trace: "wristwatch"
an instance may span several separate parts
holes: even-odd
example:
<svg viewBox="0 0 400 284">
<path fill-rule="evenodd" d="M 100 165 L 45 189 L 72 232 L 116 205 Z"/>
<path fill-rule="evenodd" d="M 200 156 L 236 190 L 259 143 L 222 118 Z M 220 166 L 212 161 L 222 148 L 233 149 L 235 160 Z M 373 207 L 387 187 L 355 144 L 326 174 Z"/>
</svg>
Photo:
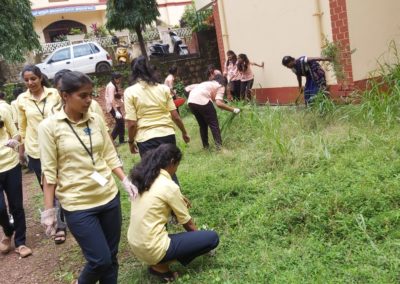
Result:
<svg viewBox="0 0 400 284">
<path fill-rule="evenodd" d="M 129 145 L 130 144 L 132 144 L 136 141 L 132 140 L 128 140 Z"/>
</svg>

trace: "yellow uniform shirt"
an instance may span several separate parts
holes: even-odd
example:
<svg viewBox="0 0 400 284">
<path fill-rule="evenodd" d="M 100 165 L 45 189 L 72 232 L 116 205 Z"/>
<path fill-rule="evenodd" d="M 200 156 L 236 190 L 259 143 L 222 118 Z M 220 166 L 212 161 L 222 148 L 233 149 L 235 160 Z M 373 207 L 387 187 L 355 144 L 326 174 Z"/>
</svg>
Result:
<svg viewBox="0 0 400 284">
<path fill-rule="evenodd" d="M 12 118 L 12 108 L 6 101 L 2 100 L 0 100 L 0 109 L 5 109 Z"/>
<path fill-rule="evenodd" d="M 57 185 L 55 193 L 63 208 L 69 211 L 83 210 L 106 204 L 113 199 L 119 192 L 112 174 L 112 170 L 122 166 L 111 140 L 106 130 L 104 122 L 97 114 L 89 112 L 85 114 L 81 122 L 75 123 L 69 120 L 63 109 L 49 117 L 40 123 L 38 131 L 39 137 L 40 157 L 42 169 L 42 173 L 45 177 L 48 183 Z M 92 154 L 95 165 L 93 165 L 91 157 L 80 142 L 66 121 L 68 120 L 78 136 L 90 151 L 90 138 L 92 141 Z M 96 171 L 108 181 L 103 187 L 89 176 Z"/>
<path fill-rule="evenodd" d="M 104 114 L 101 107 L 97 101 L 93 99 L 92 100 L 89 108 L 89 112 L 93 112 L 99 115 L 103 120 L 106 126 L 107 131 L 109 131 L 109 129 L 106 123 L 105 119 Z M 63 108 L 63 104 L 61 102 L 55 109 L 54 107 L 54 112 L 58 112 L 59 111 Z"/>
<path fill-rule="evenodd" d="M 18 122 L 18 115 L 17 100 L 13 100 L 11 103 L 12 114 L 12 118 L 15 124 L 19 123 Z"/>
<path fill-rule="evenodd" d="M 172 211 L 174 212 L 180 224 L 186 224 L 191 218 L 178 185 L 172 180 L 170 174 L 161 168 L 160 173 L 148 191 L 144 192 L 135 199 L 131 206 L 131 214 L 130 223 L 128 231 L 128 240 L 133 251 L 137 258 L 151 265 L 157 264 L 165 256 L 170 244 L 170 240 L 165 226 Z"/>
<path fill-rule="evenodd" d="M 61 98 L 59 95 L 57 90 L 53 88 L 48 88 L 44 87 L 44 94 L 39 102 L 33 97 L 29 90 L 19 95 L 17 99 L 18 115 L 18 125 L 20 134 L 25 146 L 26 153 L 32 158 L 39 159 L 39 151 L 37 130 L 40 122 L 50 115 L 54 114 L 54 109 L 61 104 Z"/>
<path fill-rule="evenodd" d="M 125 90 L 124 95 L 124 101 L 126 116 L 124 117 L 128 120 L 137 121 L 137 133 L 135 139 L 138 142 L 143 142 L 156 137 L 164 137 L 170 135 L 175 134 L 174 124 L 171 117 L 170 111 L 175 110 L 176 108 L 168 87 L 160 84 L 156 85 L 150 85 L 144 82 L 139 82 Z"/>
<path fill-rule="evenodd" d="M 0 130 L 0 173 L 2 173 L 14 168 L 14 167 L 18 165 L 19 161 L 18 154 L 12 149 L 10 147 L 4 146 L 10 138 L 14 137 L 19 134 L 15 125 L 12 120 L 11 116 L 5 108 L 0 108 L 0 121 L 3 121 L 4 125 Z"/>
</svg>

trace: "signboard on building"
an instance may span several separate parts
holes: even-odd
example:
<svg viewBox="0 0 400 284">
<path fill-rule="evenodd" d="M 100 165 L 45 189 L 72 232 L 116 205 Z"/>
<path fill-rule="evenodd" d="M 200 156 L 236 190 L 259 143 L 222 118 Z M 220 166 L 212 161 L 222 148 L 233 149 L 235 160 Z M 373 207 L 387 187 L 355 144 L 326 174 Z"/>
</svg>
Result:
<svg viewBox="0 0 400 284">
<path fill-rule="evenodd" d="M 96 6 L 92 5 L 90 6 L 74 6 L 66 7 L 50 8 L 34 10 L 32 12 L 33 16 L 38 17 L 36 16 L 41 16 L 53 14 L 75 13 L 81 12 L 94 11 L 96 10 Z"/>
</svg>

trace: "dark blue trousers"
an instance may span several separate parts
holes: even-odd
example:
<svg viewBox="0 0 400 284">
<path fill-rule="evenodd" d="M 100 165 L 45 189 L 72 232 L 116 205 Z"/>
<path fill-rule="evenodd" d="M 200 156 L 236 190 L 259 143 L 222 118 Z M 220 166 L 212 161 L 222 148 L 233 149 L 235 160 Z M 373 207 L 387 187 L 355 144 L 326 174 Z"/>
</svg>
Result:
<svg viewBox="0 0 400 284">
<path fill-rule="evenodd" d="M 176 145 L 176 136 L 174 135 L 167 135 L 169 136 L 159 137 L 153 138 L 143 142 L 138 142 L 137 145 L 139 152 L 140 156 L 143 157 L 143 156 L 146 152 L 150 150 L 155 149 L 162 144 L 171 144 Z M 172 178 L 177 185 L 180 185 L 177 177 L 175 173 L 172 177 Z"/>
<path fill-rule="evenodd" d="M 188 105 L 191 111 L 195 117 L 198 123 L 200 131 L 200 136 L 202 141 L 203 147 L 205 149 L 209 148 L 208 135 L 208 128 L 210 128 L 212 134 L 217 148 L 219 148 L 222 146 L 222 142 L 221 133 L 218 120 L 217 113 L 211 101 L 210 101 L 205 105 L 200 105 L 193 103 L 189 103 Z"/>
<path fill-rule="evenodd" d="M 117 119 L 115 115 L 115 111 L 113 108 L 110 112 L 110 113 L 115 120 L 115 125 L 113 130 L 111 134 L 112 139 L 115 140 L 118 135 L 119 139 L 119 143 L 124 143 L 125 139 L 124 137 L 125 133 L 125 123 L 124 118 Z M 121 114 L 122 114 L 121 110 L 119 109 L 118 109 Z"/>
<path fill-rule="evenodd" d="M 320 88 L 319 87 L 317 83 L 313 80 L 311 74 L 310 76 L 306 76 L 306 82 L 304 90 L 304 97 L 306 106 L 310 105 L 315 96 L 318 94 Z"/>
<path fill-rule="evenodd" d="M 71 232 L 81 248 L 87 262 L 78 279 L 79 284 L 93 284 L 99 282 L 101 284 L 116 284 L 118 276 L 118 264 L 117 255 L 121 232 L 121 226 L 122 220 L 119 193 L 114 199 L 107 204 L 86 210 L 70 211 L 64 210 L 66 221 Z"/>
<path fill-rule="evenodd" d="M 138 142 L 137 144 L 140 156 L 142 157 L 146 152 L 150 150 L 155 149 L 162 144 L 172 144 L 176 145 L 176 137 L 173 133 L 173 135 L 170 135 L 162 137 L 157 137 L 147 140 L 143 142 Z"/>
<path fill-rule="evenodd" d="M 25 245 L 26 237 L 26 222 L 23 204 L 22 177 L 21 168 L 19 164 L 17 166 L 5 172 L 0 173 L 0 224 L 3 228 L 4 233 L 7 237 L 11 237 L 15 230 L 14 243 L 15 241 L 15 248 L 21 245 Z M 13 216 L 14 222 L 14 227 L 10 224 L 5 201 L 4 194 L 7 198 L 9 209 L 9 213 Z"/>
<path fill-rule="evenodd" d="M 176 234 L 170 234 L 171 243 L 164 257 L 159 263 L 164 263 L 173 260 L 179 261 L 182 265 L 186 265 L 190 263 L 193 259 L 210 251 L 217 247 L 219 243 L 219 237 L 217 233 L 213 231 L 195 231 L 191 232 L 187 232 Z"/>
<path fill-rule="evenodd" d="M 38 182 L 42 189 L 43 191 L 43 188 L 41 182 L 41 163 L 40 159 L 36 159 L 29 156 L 28 157 L 28 168 L 32 170 L 35 174 L 37 178 Z"/>
</svg>

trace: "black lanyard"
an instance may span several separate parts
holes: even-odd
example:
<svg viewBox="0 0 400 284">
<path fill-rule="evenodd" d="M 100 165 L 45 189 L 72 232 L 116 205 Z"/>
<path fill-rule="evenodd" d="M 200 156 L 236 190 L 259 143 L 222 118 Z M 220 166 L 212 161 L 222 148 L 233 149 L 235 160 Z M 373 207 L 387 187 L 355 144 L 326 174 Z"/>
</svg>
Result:
<svg viewBox="0 0 400 284">
<path fill-rule="evenodd" d="M 34 103 L 38 110 L 41 114 L 44 119 L 45 117 L 44 112 L 46 104 L 46 100 L 47 98 L 44 99 L 43 109 L 41 111 L 37 103 L 36 102 L 35 100 Z"/>
<path fill-rule="evenodd" d="M 86 122 L 86 126 L 88 130 L 88 132 L 90 143 L 90 152 L 89 149 L 87 147 L 76 132 L 68 120 L 65 120 L 67 124 L 68 124 L 72 131 L 75 135 L 88 154 L 91 157 L 93 165 L 95 165 L 93 154 L 92 141 L 91 136 L 91 132 L 87 120 Z"/>
</svg>

